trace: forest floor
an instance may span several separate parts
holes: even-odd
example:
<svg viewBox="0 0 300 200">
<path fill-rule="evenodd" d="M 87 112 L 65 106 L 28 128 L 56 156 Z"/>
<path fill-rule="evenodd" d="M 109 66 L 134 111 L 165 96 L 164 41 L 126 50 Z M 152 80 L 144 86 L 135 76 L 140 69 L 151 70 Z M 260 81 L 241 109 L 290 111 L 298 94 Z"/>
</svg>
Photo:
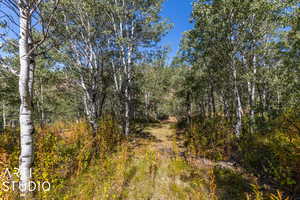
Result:
<svg viewBox="0 0 300 200">
<path fill-rule="evenodd" d="M 246 175 L 243 170 L 236 167 L 231 163 L 225 162 L 216 162 L 203 158 L 196 158 L 188 156 L 183 144 L 184 141 L 176 131 L 175 124 L 173 121 L 165 121 L 160 123 L 147 125 L 141 137 L 132 141 L 132 151 L 131 174 L 129 177 L 125 191 L 126 197 L 123 199 L 175 200 L 211 200 L 224 199 L 237 200 L 246 199 L 246 193 L 251 192 L 251 185 L 257 180 L 253 180 L 253 177 Z"/>
<path fill-rule="evenodd" d="M 167 121 L 157 124 L 151 124 L 146 127 L 141 137 L 132 141 L 132 146 L 133 156 L 131 169 L 132 169 L 130 180 L 127 181 L 127 199 L 145 199 L 158 200 L 193 199 L 214 199 L 209 196 L 214 188 L 214 183 L 210 179 L 208 169 L 200 168 L 195 168 L 189 165 L 184 156 L 184 149 L 180 148 L 180 141 L 177 140 L 174 122 Z"/>
<path fill-rule="evenodd" d="M 222 162 L 215 162 L 203 158 L 188 156 L 183 144 L 184 140 L 176 130 L 174 121 L 170 120 L 159 123 L 152 123 L 143 128 L 143 131 L 132 136 L 121 150 L 109 156 L 107 160 L 93 166 L 86 172 L 68 182 L 69 186 L 62 189 L 68 193 L 56 199 L 79 199 L 135 200 L 226 200 L 239 200 L 246 199 L 245 194 L 251 191 L 250 182 L 240 171 L 228 163 Z"/>
</svg>

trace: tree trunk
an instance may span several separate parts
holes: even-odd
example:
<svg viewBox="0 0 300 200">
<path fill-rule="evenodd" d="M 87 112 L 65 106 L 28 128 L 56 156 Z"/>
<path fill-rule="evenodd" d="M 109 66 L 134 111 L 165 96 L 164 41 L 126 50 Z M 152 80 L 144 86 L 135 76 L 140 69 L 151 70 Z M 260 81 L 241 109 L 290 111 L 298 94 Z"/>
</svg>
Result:
<svg viewBox="0 0 300 200">
<path fill-rule="evenodd" d="M 125 91 L 125 129 L 124 131 L 126 136 L 128 136 L 130 132 L 130 100 L 129 93 L 128 88 L 129 90 L 128 86 L 126 86 Z"/>
<path fill-rule="evenodd" d="M 223 114 L 226 120 L 227 118 L 227 121 L 230 117 L 229 112 L 229 107 L 228 103 L 224 94 L 223 94 L 222 98 L 223 104 Z"/>
<path fill-rule="evenodd" d="M 238 138 L 240 136 L 242 128 L 242 108 L 240 94 L 238 89 L 237 80 L 237 71 L 235 67 L 236 66 L 233 66 L 233 70 L 234 86 L 234 93 L 236 104 L 236 119 L 235 132 Z"/>
<path fill-rule="evenodd" d="M 252 134 L 254 132 L 255 122 L 255 113 L 256 95 L 256 74 L 257 70 L 256 63 L 256 55 L 254 55 L 253 58 L 253 69 L 252 73 L 253 79 L 252 77 L 252 82 L 248 81 L 248 85 L 249 99 L 250 117 L 250 133 Z"/>
<path fill-rule="evenodd" d="M 203 96 L 202 95 L 200 102 L 199 106 L 200 106 L 201 117 L 204 118 L 206 117 L 205 100 Z"/>
<path fill-rule="evenodd" d="M 192 109 L 191 104 L 191 92 L 189 91 L 187 91 L 186 98 L 186 107 L 187 121 L 189 125 L 191 122 Z"/>
<path fill-rule="evenodd" d="M 127 60 L 123 57 L 123 63 L 125 67 L 126 82 L 125 83 L 125 135 L 127 136 L 130 134 L 132 114 L 132 102 L 131 85 L 132 85 L 131 80 L 131 57 L 132 51 L 131 47 L 127 48 L 129 49 L 127 53 Z M 123 55 L 124 57 L 125 55 L 124 48 L 123 50 Z"/>
<path fill-rule="evenodd" d="M 149 96 L 150 96 L 149 92 L 145 91 L 145 112 L 146 120 L 149 121 Z"/>
<path fill-rule="evenodd" d="M 265 110 L 266 112 L 268 110 L 267 105 L 267 92 L 265 87 L 263 87 L 263 91 L 262 94 L 263 92 L 262 97 L 262 107 L 264 107 L 260 110 L 262 110 L 262 115 L 264 118 L 265 114 Z"/>
<path fill-rule="evenodd" d="M 97 132 L 99 127 L 98 124 L 98 120 L 99 120 L 101 116 L 101 112 L 99 111 L 103 108 L 102 107 L 104 100 L 105 97 L 104 96 L 100 98 L 101 97 L 94 96 L 93 91 L 93 90 L 89 89 L 91 90 L 84 90 L 84 99 L 85 113 L 88 119 L 90 125 L 92 129 L 92 133 L 93 139 L 92 144 L 91 155 L 88 162 L 91 163 L 91 161 L 97 157 L 99 151 L 99 147 L 97 141 Z"/>
<path fill-rule="evenodd" d="M 212 84 L 211 85 L 211 89 L 210 93 L 212 108 L 213 115 L 215 118 L 216 114 L 216 107 L 214 93 L 214 88 Z"/>
<path fill-rule="evenodd" d="M 28 86 L 29 94 L 31 98 L 31 102 L 32 106 L 33 107 L 34 85 L 34 74 L 36 65 L 35 61 L 35 57 L 34 52 L 31 52 L 29 56 L 28 54 L 29 64 L 29 75 Z M 31 37 L 29 35 L 28 40 L 28 44 L 29 52 L 32 48 L 33 50 L 33 41 Z M 30 28 L 30 25 L 29 26 Z"/>
<path fill-rule="evenodd" d="M 7 125 L 6 116 L 6 107 L 4 102 L 3 101 L 2 107 L 2 111 L 3 125 L 3 129 L 4 131 Z"/>
<path fill-rule="evenodd" d="M 279 91 L 277 91 L 277 110 L 279 111 L 281 108 L 281 92 Z"/>
<path fill-rule="evenodd" d="M 91 98 L 91 94 L 87 91 L 84 91 L 84 98 L 85 112 L 89 122 L 92 128 L 94 138 L 96 136 L 97 128 L 98 130 L 98 125 L 97 121 L 100 117 L 97 111 L 98 109 L 96 104 L 98 103 Z"/>
<path fill-rule="evenodd" d="M 19 168 L 20 172 L 20 180 L 21 196 L 26 198 L 30 197 L 29 189 L 31 177 L 31 169 L 33 162 L 34 157 L 33 144 L 33 134 L 34 128 L 32 118 L 32 105 L 31 92 L 29 87 L 30 77 L 30 72 L 29 47 L 28 43 L 29 35 L 29 30 L 30 14 L 27 8 L 29 1 L 19 1 L 20 17 L 20 36 L 19 43 L 20 65 L 19 87 L 20 101 L 21 102 L 20 109 L 20 133 L 21 151 Z"/>
</svg>

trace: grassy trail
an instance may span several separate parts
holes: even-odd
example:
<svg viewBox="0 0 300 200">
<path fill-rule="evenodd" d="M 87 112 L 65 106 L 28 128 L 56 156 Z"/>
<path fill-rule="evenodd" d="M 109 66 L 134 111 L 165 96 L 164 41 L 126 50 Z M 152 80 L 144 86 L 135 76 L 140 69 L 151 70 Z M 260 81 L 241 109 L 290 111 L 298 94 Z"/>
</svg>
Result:
<svg viewBox="0 0 300 200">
<path fill-rule="evenodd" d="M 197 172 L 189 166 L 188 166 L 186 161 L 180 157 L 180 149 L 179 149 L 175 139 L 176 130 L 172 127 L 172 123 L 168 122 L 158 124 L 153 124 L 146 128 L 145 131 L 144 138 L 135 141 L 134 156 L 131 168 L 133 170 L 131 179 L 128 183 L 127 192 L 127 197 L 124 199 L 137 199 L 166 200 L 189 199 L 205 199 L 207 189 L 204 189 L 203 185 L 203 181 L 201 178 L 193 179 L 191 175 L 199 174 L 199 171 Z"/>
<path fill-rule="evenodd" d="M 249 188 L 243 177 L 230 169 L 215 168 L 216 164 L 208 160 L 197 158 L 184 157 L 184 150 L 179 147 L 181 142 L 176 133 L 175 125 L 171 122 L 162 122 L 148 125 L 143 132 L 132 136 L 128 143 L 121 146 L 118 151 L 91 167 L 84 173 L 66 183 L 67 187 L 63 187 L 60 191 L 67 192 L 53 199 L 63 199 L 67 200 L 72 199 L 85 200 L 89 199 L 98 200 L 218 200 L 240 200 L 245 199 L 245 193 Z"/>
</svg>

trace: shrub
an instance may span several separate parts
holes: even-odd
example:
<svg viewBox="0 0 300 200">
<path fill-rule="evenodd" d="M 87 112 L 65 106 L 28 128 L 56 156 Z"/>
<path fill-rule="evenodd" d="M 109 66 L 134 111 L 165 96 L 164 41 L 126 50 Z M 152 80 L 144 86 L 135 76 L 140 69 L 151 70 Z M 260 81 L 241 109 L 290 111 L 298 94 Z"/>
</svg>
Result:
<svg viewBox="0 0 300 200">
<path fill-rule="evenodd" d="M 241 137 L 237 139 L 233 131 L 232 126 L 224 117 L 218 116 L 214 118 L 206 119 L 193 119 L 192 123 L 186 125 L 185 138 L 185 143 L 190 153 L 200 156 L 204 156 L 215 161 L 222 160 L 229 160 L 233 159 L 249 172 L 254 174 L 259 177 L 261 181 L 270 184 L 275 188 L 277 188 L 292 196 L 300 193 L 300 177 L 299 173 L 300 165 L 300 135 L 299 131 L 300 123 L 299 113 L 294 111 L 284 113 L 273 119 L 262 119 L 262 116 L 257 117 L 255 132 L 250 134 L 247 121 L 250 119 L 244 118 L 244 129 Z"/>
<path fill-rule="evenodd" d="M 51 191 L 66 187 L 66 183 L 70 178 L 78 175 L 87 169 L 91 156 L 92 144 L 94 141 L 99 151 L 97 155 L 94 159 L 106 159 L 111 153 L 115 152 L 123 140 L 122 134 L 114 120 L 109 116 L 104 116 L 99 122 L 99 128 L 97 132 L 96 138 L 93 138 L 89 124 L 83 120 L 76 123 L 57 122 L 42 128 L 37 128 L 34 135 L 35 139 L 35 158 L 33 168 L 33 177 L 35 182 L 42 182 L 47 181 L 51 183 Z M 0 135 L 1 144 L 0 145 L 0 158 L 6 156 L 5 165 L 0 167 L 9 168 L 18 167 L 19 145 L 19 130 L 9 130 L 4 134 Z M 48 199 L 51 194 L 40 191 L 35 194 L 36 198 L 41 199 Z M 13 199 L 11 195 L 9 199 Z"/>
</svg>

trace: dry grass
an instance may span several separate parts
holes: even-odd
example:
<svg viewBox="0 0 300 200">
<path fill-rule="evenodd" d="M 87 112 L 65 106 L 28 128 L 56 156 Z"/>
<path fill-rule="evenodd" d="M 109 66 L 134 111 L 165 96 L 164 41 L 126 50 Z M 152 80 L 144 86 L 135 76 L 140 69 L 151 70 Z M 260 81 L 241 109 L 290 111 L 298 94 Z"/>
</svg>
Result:
<svg viewBox="0 0 300 200">
<path fill-rule="evenodd" d="M 122 140 L 119 136 L 115 137 L 117 130 L 110 119 L 100 126 L 98 142 L 103 153 L 91 166 L 86 167 L 86 159 L 90 141 L 90 130 L 85 122 L 70 124 L 60 122 L 50 127 L 46 127 L 42 130 L 38 130 L 39 135 L 37 148 L 41 151 L 36 155 L 38 160 L 44 159 L 40 163 L 41 171 L 52 172 L 65 168 L 64 176 L 59 173 L 46 175 L 57 182 L 50 194 L 37 196 L 41 199 L 74 200 L 72 199 L 85 200 L 91 199 L 96 200 L 161 200 L 209 200 L 236 199 L 263 200 L 260 191 L 255 189 L 251 192 L 247 188 L 247 181 L 233 168 L 216 168 L 217 164 L 210 160 L 200 161 L 182 153 L 185 149 L 180 147 L 174 124 L 169 122 L 165 122 L 158 124 L 151 124 L 147 126 L 143 133 L 132 137 L 129 142 Z M 287 200 L 279 193 L 272 196 L 270 200 Z M 5 162 L 7 154 L 0 147 L 0 158 Z M 9 193 L 0 195 L 1 199 L 14 199 Z M 46 148 L 45 152 L 40 150 Z"/>
</svg>

